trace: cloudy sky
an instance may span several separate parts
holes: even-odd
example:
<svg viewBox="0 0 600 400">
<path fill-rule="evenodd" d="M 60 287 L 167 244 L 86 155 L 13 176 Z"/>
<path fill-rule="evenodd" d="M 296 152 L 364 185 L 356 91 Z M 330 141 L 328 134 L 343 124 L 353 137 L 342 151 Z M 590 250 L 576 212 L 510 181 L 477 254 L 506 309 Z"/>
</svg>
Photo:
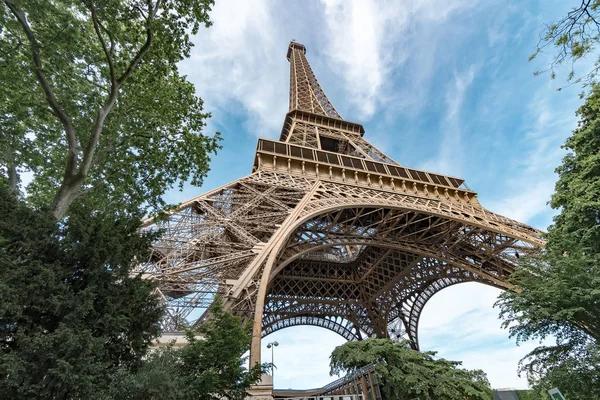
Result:
<svg viewBox="0 0 600 400">
<path fill-rule="evenodd" d="M 553 172 L 563 154 L 560 146 L 576 125 L 575 111 L 581 102 L 577 86 L 556 92 L 565 80 L 550 81 L 549 76 L 533 77 L 533 71 L 544 67 L 543 59 L 528 63 L 527 58 L 534 50 L 543 24 L 564 15 L 575 2 L 571 0 L 371 1 L 332 0 L 290 1 L 218 1 L 212 13 L 214 26 L 197 34 L 191 58 L 182 63 L 181 69 L 195 85 L 212 116 L 206 132 L 220 131 L 224 137 L 223 149 L 210 165 L 212 169 L 202 188 L 186 187 L 183 192 L 171 192 L 170 201 L 182 201 L 250 173 L 258 137 L 278 138 L 288 105 L 289 65 L 285 57 L 289 41 L 293 39 L 306 45 L 308 59 L 327 94 L 343 118 L 364 124 L 367 138 L 402 165 L 463 177 L 485 207 L 545 230 L 554 214 L 547 206 L 556 177 Z M 527 387 L 526 379 L 517 377 L 517 361 L 537 344 L 529 342 L 518 347 L 501 327 L 494 304 L 499 291 L 476 284 L 462 284 L 443 290 L 426 305 L 418 332 L 422 349 L 439 351 L 439 356 L 464 362 L 465 367 L 486 370 L 493 387 Z M 281 343 L 275 352 L 277 388 L 300 388 L 319 387 L 334 379 L 328 376 L 329 353 L 344 339 L 322 328 L 298 327 L 279 331 L 267 338 Z M 263 361 L 270 361 L 270 352 L 263 350 Z"/>
</svg>

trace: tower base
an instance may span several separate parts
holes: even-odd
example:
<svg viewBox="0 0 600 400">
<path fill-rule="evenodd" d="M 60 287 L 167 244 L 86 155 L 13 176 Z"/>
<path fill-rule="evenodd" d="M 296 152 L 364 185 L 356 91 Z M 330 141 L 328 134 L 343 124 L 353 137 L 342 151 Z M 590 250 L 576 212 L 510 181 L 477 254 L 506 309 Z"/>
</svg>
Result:
<svg viewBox="0 0 600 400">
<path fill-rule="evenodd" d="M 262 374 L 261 380 L 258 384 L 253 386 L 248 392 L 247 400 L 273 400 L 273 376 L 266 374 Z"/>
</svg>

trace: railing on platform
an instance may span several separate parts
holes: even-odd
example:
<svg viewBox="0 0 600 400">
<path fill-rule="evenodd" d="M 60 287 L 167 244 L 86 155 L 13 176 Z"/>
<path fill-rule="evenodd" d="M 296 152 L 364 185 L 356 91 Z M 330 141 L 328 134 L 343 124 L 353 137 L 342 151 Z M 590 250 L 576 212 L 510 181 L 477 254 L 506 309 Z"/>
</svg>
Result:
<svg viewBox="0 0 600 400">
<path fill-rule="evenodd" d="M 316 162 L 323 165 L 331 165 L 346 169 L 386 175 L 397 178 L 399 183 L 402 179 L 410 181 L 416 181 L 421 182 L 435 186 L 445 187 L 455 189 L 470 190 L 463 179 L 446 175 L 435 174 L 427 171 L 406 168 L 399 165 L 376 161 L 369 160 L 359 157 L 302 146 L 261 138 L 259 138 L 257 149 L 258 153 L 268 153 L 276 155 L 285 156 L 290 159 L 305 160 L 311 162 Z"/>
<path fill-rule="evenodd" d="M 359 369 L 357 369 L 351 373 L 337 380 L 330 383 L 322 388 L 320 392 L 321 396 L 332 395 L 338 395 L 359 394 L 365 397 L 363 400 L 377 400 L 381 399 L 381 394 L 377 377 L 375 370 L 375 366 L 371 364 Z"/>
<path fill-rule="evenodd" d="M 378 400 L 382 399 L 377 373 L 376 374 L 374 365 L 368 365 L 364 367 L 353 371 L 345 376 L 334 381 L 320 388 L 300 390 L 294 390 L 290 389 L 284 390 L 273 390 L 273 396 L 278 400 Z"/>
<path fill-rule="evenodd" d="M 334 395 L 318 396 L 296 397 L 282 398 L 278 398 L 278 400 L 365 400 L 363 394 L 347 394 L 345 395 Z"/>
</svg>

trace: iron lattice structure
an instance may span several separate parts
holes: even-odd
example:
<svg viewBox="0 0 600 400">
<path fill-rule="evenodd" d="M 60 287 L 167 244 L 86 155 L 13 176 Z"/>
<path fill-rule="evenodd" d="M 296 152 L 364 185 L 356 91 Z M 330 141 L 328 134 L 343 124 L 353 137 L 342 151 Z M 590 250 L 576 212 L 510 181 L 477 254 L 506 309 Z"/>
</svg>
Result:
<svg viewBox="0 0 600 400">
<path fill-rule="evenodd" d="M 484 209 L 462 179 L 404 167 L 383 153 L 363 138 L 364 128 L 359 124 L 344 120 L 326 96 L 308 63 L 304 45 L 291 42 L 287 54 L 290 65 L 290 105 L 279 140 L 259 139 L 252 174 L 185 202 L 164 221 L 146 220 L 146 229 L 161 229 L 164 233 L 154 246 L 150 259 L 138 268 L 145 277 L 159 281 L 159 294 L 168 305 L 163 327 L 165 331 L 181 329 L 181 325 L 202 323 L 202 313 L 218 293 L 224 299 L 225 308 L 254 322 L 251 362 L 260 361 L 260 341 L 262 336 L 293 325 L 314 325 L 329 329 L 350 340 L 359 340 L 367 336 L 390 337 L 405 336 L 418 348 L 418 322 L 425 303 L 439 290 L 458 283 L 474 281 L 504 289 L 510 288 L 507 278 L 513 270 L 515 258 L 543 244 L 538 231 L 528 226 Z"/>
</svg>

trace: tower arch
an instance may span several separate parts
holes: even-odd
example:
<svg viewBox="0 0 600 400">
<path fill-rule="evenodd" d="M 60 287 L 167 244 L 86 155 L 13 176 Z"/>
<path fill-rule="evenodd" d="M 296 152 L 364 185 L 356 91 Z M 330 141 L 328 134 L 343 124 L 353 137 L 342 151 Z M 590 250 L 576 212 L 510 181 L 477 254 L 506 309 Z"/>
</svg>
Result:
<svg viewBox="0 0 600 400">
<path fill-rule="evenodd" d="M 310 315 L 332 315 L 331 302 L 337 302 L 336 315 L 354 321 L 357 329 L 369 335 L 388 336 L 389 332 L 385 328 L 392 320 L 400 319 L 414 348 L 418 349 L 418 323 L 422 309 L 431 296 L 446 287 L 463 282 L 478 282 L 504 289 L 511 287 L 507 279 L 514 267 L 515 253 L 536 245 L 536 239 L 523 230 L 518 238 L 508 236 L 499 229 L 463 213 L 460 217 L 442 212 L 437 207 L 426 213 L 421 208 L 401 206 L 390 200 L 384 208 L 380 202 L 352 199 L 324 209 L 314 208 L 289 227 L 279 247 L 273 250 L 277 255 L 269 276 L 265 299 L 264 318 L 270 318 L 283 312 L 295 312 L 294 307 L 306 317 Z M 287 299 L 285 310 L 274 305 Z"/>
<path fill-rule="evenodd" d="M 306 314 L 304 315 L 295 315 L 282 317 L 273 321 L 263 320 L 263 328 L 261 338 L 265 337 L 280 330 L 296 326 L 314 326 L 323 328 L 331 331 L 339 335 L 348 341 L 358 340 L 362 340 L 362 336 L 357 331 L 351 322 L 339 317 Z"/>
</svg>

